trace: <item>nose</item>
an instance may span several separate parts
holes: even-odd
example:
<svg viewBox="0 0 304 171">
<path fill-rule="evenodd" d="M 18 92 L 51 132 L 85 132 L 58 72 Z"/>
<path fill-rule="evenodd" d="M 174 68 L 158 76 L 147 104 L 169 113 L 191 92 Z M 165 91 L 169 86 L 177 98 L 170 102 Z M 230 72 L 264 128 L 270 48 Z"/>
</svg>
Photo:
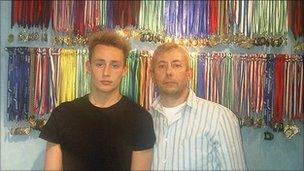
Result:
<svg viewBox="0 0 304 171">
<path fill-rule="evenodd" d="M 110 76 L 111 72 L 111 68 L 110 65 L 106 65 L 104 68 L 103 72 L 103 76 Z"/>
<path fill-rule="evenodd" d="M 173 75 L 172 74 L 172 69 L 171 65 L 168 65 L 166 69 L 166 74 L 169 76 Z"/>
</svg>

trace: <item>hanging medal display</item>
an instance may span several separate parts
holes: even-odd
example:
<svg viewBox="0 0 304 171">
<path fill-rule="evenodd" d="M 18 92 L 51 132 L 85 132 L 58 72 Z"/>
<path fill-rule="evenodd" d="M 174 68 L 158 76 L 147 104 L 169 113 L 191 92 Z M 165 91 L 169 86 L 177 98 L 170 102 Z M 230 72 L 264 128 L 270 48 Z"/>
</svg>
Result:
<svg viewBox="0 0 304 171">
<path fill-rule="evenodd" d="M 17 66 L 20 61 L 12 58 L 26 52 L 29 72 L 27 80 L 28 84 L 16 90 L 11 84 L 19 84 L 16 80 L 20 75 L 14 73 L 25 69 L 24 65 L 9 69 L 9 77 L 8 100 L 17 100 L 8 102 L 8 118 L 13 121 L 28 120 L 29 125 L 20 124 L 9 130 L 14 135 L 28 134 L 32 129 L 41 130 L 46 121 L 47 115 L 58 105 L 63 102 L 72 100 L 88 93 L 90 76 L 86 72 L 84 65 L 88 58 L 87 39 L 90 33 L 107 28 L 115 29 L 117 33 L 128 39 L 132 38 L 152 44 L 174 42 L 181 45 L 194 48 L 196 52 L 190 53 L 192 70 L 192 78 L 189 85 L 196 93 L 200 97 L 219 103 L 229 108 L 238 115 L 241 125 L 256 128 L 260 128 L 264 125 L 270 126 L 274 131 L 280 131 L 289 139 L 295 137 L 300 130 L 297 126 L 298 121 L 303 122 L 304 118 L 303 100 L 303 56 L 282 54 L 235 54 L 220 52 L 205 53 L 199 52 L 201 47 L 212 47 L 222 44 L 229 45 L 233 43 L 242 48 L 250 48 L 254 46 L 279 47 L 286 45 L 289 28 L 298 42 L 294 46 L 294 50 L 301 50 L 303 44 L 298 38 L 303 35 L 303 6 L 303 2 L 283 1 L 117 1 L 40 1 L 12 1 L 11 27 L 17 26 L 19 30 L 8 35 L 7 40 L 10 44 L 16 41 L 23 43 L 37 41 L 46 42 L 50 39 L 46 33 L 51 20 L 53 33 L 52 43 L 60 48 L 12 48 L 9 53 L 11 65 Z M 150 70 L 152 52 L 148 51 L 132 50 L 127 60 L 128 72 L 121 82 L 121 92 L 135 102 L 148 109 L 157 94 L 156 86 L 152 81 Z M 20 107 L 13 110 L 12 106 L 17 106 L 22 104 L 29 106 L 16 114 Z M 269 132 L 265 132 L 265 139 L 272 139 L 273 135 Z M 27 102 L 21 95 L 33 100 Z M 77 50 L 69 48 L 65 47 L 77 46 Z M 27 93 L 22 91 L 27 88 Z"/>
</svg>

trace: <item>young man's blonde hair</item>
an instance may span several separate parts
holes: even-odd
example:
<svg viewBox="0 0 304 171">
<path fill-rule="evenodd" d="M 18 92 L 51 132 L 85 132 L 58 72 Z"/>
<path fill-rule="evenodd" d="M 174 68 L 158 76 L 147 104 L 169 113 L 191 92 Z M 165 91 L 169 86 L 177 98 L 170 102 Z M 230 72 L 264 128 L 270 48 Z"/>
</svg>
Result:
<svg viewBox="0 0 304 171">
<path fill-rule="evenodd" d="M 114 31 L 112 30 L 105 30 L 103 31 L 96 32 L 91 35 L 89 39 L 89 58 L 90 60 L 95 47 L 98 45 L 102 45 L 111 46 L 115 47 L 123 51 L 125 62 L 131 49 L 131 46 L 129 42 L 124 38 Z"/>
<path fill-rule="evenodd" d="M 156 57 L 162 54 L 171 50 L 176 49 L 180 51 L 178 52 L 180 52 L 186 57 L 187 61 L 188 65 L 187 63 L 187 68 L 190 68 L 190 58 L 188 50 L 183 46 L 173 42 L 169 43 L 166 43 L 162 44 L 156 48 L 156 49 L 153 54 L 152 59 L 152 66 L 153 68 Z"/>
</svg>

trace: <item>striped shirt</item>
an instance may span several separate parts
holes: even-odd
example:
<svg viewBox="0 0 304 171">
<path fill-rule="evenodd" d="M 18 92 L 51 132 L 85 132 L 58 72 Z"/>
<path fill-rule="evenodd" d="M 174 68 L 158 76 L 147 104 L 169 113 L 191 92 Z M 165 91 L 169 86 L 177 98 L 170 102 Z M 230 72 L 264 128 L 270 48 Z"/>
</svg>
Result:
<svg viewBox="0 0 304 171">
<path fill-rule="evenodd" d="M 154 153 L 153 157 L 152 170 L 246 170 L 244 155 L 239 125 L 237 117 L 227 108 L 219 104 L 199 98 L 195 94 L 191 89 L 190 91 L 181 117 L 172 123 L 168 124 L 166 117 L 161 113 L 162 109 L 162 105 L 160 103 L 160 96 L 153 103 L 150 110 L 153 120 L 155 133 L 157 138 L 154 147 Z"/>
</svg>

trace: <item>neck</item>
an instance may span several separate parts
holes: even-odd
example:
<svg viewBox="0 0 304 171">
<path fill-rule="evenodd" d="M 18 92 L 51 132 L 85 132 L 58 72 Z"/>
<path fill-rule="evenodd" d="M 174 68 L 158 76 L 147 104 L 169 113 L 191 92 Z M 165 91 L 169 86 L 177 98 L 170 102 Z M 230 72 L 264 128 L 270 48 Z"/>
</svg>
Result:
<svg viewBox="0 0 304 171">
<path fill-rule="evenodd" d="M 183 103 L 187 100 L 189 92 L 189 89 L 185 89 L 184 91 L 178 94 L 170 95 L 163 94 L 160 96 L 161 104 L 165 107 L 174 107 Z"/>
<path fill-rule="evenodd" d="M 89 95 L 89 101 L 95 106 L 102 108 L 106 108 L 111 106 L 115 104 L 120 100 L 122 96 L 119 91 L 114 92 L 110 93 L 105 93 L 97 92 L 92 91 Z"/>
</svg>

